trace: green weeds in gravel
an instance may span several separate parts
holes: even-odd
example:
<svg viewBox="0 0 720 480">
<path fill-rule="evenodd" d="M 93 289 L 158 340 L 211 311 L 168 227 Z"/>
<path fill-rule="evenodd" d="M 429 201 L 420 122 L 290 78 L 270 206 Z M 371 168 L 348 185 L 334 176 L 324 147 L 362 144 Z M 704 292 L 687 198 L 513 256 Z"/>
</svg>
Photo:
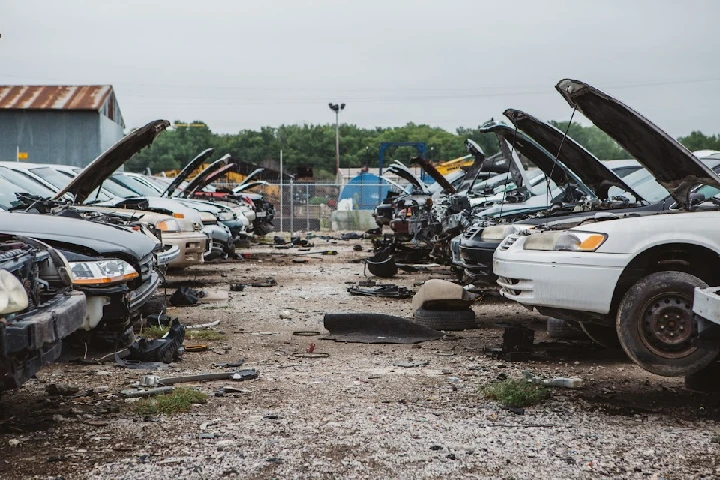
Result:
<svg viewBox="0 0 720 480">
<path fill-rule="evenodd" d="M 191 411 L 190 410 L 193 404 L 206 403 L 208 395 L 202 392 L 189 388 L 177 388 L 171 393 L 154 397 L 144 398 L 135 403 L 134 408 L 135 412 L 141 415 L 150 415 L 165 414 L 169 415 Z"/>
<path fill-rule="evenodd" d="M 480 389 L 486 398 L 500 402 L 503 406 L 518 408 L 533 405 L 542 402 L 550 396 L 550 391 L 545 387 L 541 385 L 530 383 L 524 379 L 508 379 L 503 381 L 485 385 Z"/>
</svg>

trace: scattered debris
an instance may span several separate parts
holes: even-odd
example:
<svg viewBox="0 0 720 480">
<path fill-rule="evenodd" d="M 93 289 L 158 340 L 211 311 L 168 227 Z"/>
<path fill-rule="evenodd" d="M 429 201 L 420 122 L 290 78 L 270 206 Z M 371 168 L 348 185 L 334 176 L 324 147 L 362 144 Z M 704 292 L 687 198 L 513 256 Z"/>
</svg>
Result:
<svg viewBox="0 0 720 480">
<path fill-rule="evenodd" d="M 248 285 L 242 284 L 231 284 L 230 287 L 230 291 L 236 292 L 240 292 L 244 291 L 247 286 Z"/>
<path fill-rule="evenodd" d="M 507 325 L 503 334 L 503 341 L 501 351 L 501 356 L 508 361 L 515 362 L 521 362 L 528 361 L 533 350 L 534 336 L 535 331 L 523 325 Z"/>
<path fill-rule="evenodd" d="M 236 368 L 241 366 L 245 363 L 245 359 L 243 358 L 234 362 L 222 363 L 213 363 L 210 365 L 214 368 Z"/>
<path fill-rule="evenodd" d="M 170 328 L 163 338 L 149 340 L 143 338 L 135 342 L 128 348 L 129 354 L 126 358 L 129 360 L 135 360 L 143 362 L 158 362 L 169 363 L 179 358 L 180 354 L 180 349 L 184 341 L 185 335 L 185 326 L 180 323 L 178 319 L 174 319 Z"/>
<path fill-rule="evenodd" d="M 347 290 L 351 295 L 360 296 L 372 296 L 403 299 L 405 298 L 409 298 L 414 295 L 413 291 L 409 290 L 405 287 L 401 287 L 395 284 L 380 284 L 372 287 L 351 286 Z"/>
<path fill-rule="evenodd" d="M 303 358 L 326 358 L 330 356 L 329 353 L 321 352 L 305 352 L 303 353 L 294 353 L 293 355 L 294 357 Z"/>
<path fill-rule="evenodd" d="M 191 353 L 196 353 L 200 352 L 207 351 L 209 347 L 208 346 L 207 344 L 197 344 L 195 345 L 186 345 L 185 347 L 185 351 Z"/>
<path fill-rule="evenodd" d="M 275 279 L 271 277 L 267 277 L 264 281 L 254 282 L 249 284 L 249 286 L 254 287 L 272 287 L 277 286 L 277 283 Z"/>
<path fill-rule="evenodd" d="M 292 334 L 296 336 L 319 336 L 321 333 L 317 331 L 294 331 Z"/>
<path fill-rule="evenodd" d="M 157 395 L 161 395 L 173 392 L 176 387 L 168 386 L 163 387 L 154 388 L 146 389 L 125 389 L 120 392 L 124 397 L 129 398 L 137 398 L 153 396 Z"/>
<path fill-rule="evenodd" d="M 151 314 L 146 317 L 146 322 L 148 326 L 164 327 L 168 327 L 172 322 L 173 318 L 165 314 L 162 313 L 158 314 Z"/>
<path fill-rule="evenodd" d="M 290 311 L 284 310 L 279 314 L 280 319 L 288 320 L 292 318 L 292 315 Z"/>
<path fill-rule="evenodd" d="M 340 239 L 343 240 L 359 240 L 364 238 L 364 236 L 365 235 L 354 232 L 349 232 L 341 234 Z"/>
<path fill-rule="evenodd" d="M 192 375 L 162 378 L 156 376 L 150 375 L 143 376 L 140 381 L 141 386 L 169 385 L 173 385 L 178 383 L 182 383 L 231 379 L 238 381 L 248 380 L 257 378 L 258 374 L 257 370 L 253 369 L 245 369 L 232 372 L 210 372 Z"/>
<path fill-rule="evenodd" d="M 186 286 L 181 286 L 173 293 L 169 300 L 170 304 L 174 306 L 192 306 L 198 304 L 201 298 L 205 297 L 205 292 L 200 290 L 196 290 Z"/>
<path fill-rule="evenodd" d="M 57 384 L 53 383 L 46 386 L 46 392 L 51 396 L 71 396 L 77 394 L 80 390 L 80 388 L 72 385 L 66 384 Z"/>
<path fill-rule="evenodd" d="M 397 274 L 398 268 L 395 263 L 391 248 L 387 248 L 380 251 L 370 258 L 365 260 L 368 270 L 374 275 L 383 278 L 390 278 Z"/>
<path fill-rule="evenodd" d="M 343 342 L 364 343 L 390 343 L 411 344 L 426 341 L 436 340 L 442 337 L 442 333 L 403 318 L 389 315 L 369 313 L 341 313 L 337 314 L 324 314 L 324 327 L 331 333 L 325 339 Z"/>
<path fill-rule="evenodd" d="M 353 251 L 360 252 L 358 251 L 363 251 L 363 246 L 359 244 L 357 244 L 353 246 Z"/>
<path fill-rule="evenodd" d="M 416 368 L 425 366 L 429 365 L 429 361 L 419 361 L 417 362 L 400 362 L 393 364 L 395 366 L 405 368 Z"/>
<path fill-rule="evenodd" d="M 187 330 L 211 328 L 216 326 L 220 324 L 220 320 L 218 320 L 208 323 L 193 325 L 186 325 L 185 327 Z"/>
</svg>

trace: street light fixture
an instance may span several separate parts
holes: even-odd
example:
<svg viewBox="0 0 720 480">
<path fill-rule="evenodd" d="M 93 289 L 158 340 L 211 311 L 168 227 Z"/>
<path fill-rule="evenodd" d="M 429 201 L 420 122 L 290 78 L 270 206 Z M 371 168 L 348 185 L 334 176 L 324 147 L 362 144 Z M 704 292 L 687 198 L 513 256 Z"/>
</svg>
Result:
<svg viewBox="0 0 720 480">
<path fill-rule="evenodd" d="M 329 108 L 335 112 L 336 120 L 336 175 L 339 174 L 339 113 L 344 110 L 346 105 L 344 103 L 338 104 L 329 103 Z"/>
</svg>

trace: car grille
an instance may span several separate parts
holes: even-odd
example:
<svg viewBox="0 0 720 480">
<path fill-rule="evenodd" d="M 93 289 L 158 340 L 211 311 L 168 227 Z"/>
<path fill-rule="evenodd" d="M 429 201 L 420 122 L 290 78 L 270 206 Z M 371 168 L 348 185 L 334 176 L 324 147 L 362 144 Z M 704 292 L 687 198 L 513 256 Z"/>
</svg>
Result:
<svg viewBox="0 0 720 480">
<path fill-rule="evenodd" d="M 140 263 L 140 276 L 144 282 L 150 275 L 153 270 L 154 266 L 154 255 L 150 254 L 142 259 Z"/>
<path fill-rule="evenodd" d="M 499 247 L 499 249 L 504 251 L 509 249 L 518 239 L 519 237 L 516 235 L 510 235 L 503 241 Z"/>
<path fill-rule="evenodd" d="M 466 230 L 464 234 L 464 238 L 469 239 L 473 237 L 477 232 L 481 230 L 481 227 L 475 226 L 471 226 Z"/>
</svg>

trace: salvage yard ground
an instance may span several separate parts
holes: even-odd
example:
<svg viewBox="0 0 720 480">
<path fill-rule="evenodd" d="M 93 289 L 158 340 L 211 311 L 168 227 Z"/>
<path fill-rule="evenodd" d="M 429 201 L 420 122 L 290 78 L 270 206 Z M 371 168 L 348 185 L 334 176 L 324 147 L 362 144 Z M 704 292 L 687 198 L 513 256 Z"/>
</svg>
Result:
<svg viewBox="0 0 720 480">
<path fill-rule="evenodd" d="M 668 379 L 647 374 L 618 352 L 604 351 L 588 343 L 560 343 L 546 339 L 544 317 L 491 295 L 475 306 L 479 329 L 459 333 L 459 339 L 428 342 L 417 345 L 347 344 L 292 334 L 299 330 L 323 331 L 322 319 L 325 312 L 369 312 L 411 316 L 410 300 L 351 297 L 344 282 L 362 280 L 363 265 L 350 260 L 368 257 L 367 252 L 354 252 L 350 243 L 319 246 L 339 250 L 339 256 L 305 256 L 309 263 L 292 263 L 291 251 L 257 247 L 248 250 L 251 259 L 189 268 L 170 283 L 191 282 L 195 288 L 229 289 L 229 285 L 274 277 L 279 286 L 230 292 L 230 301 L 192 307 L 171 308 L 169 313 L 189 325 L 222 320 L 215 330 L 226 335 L 186 338 L 186 345 L 205 343 L 209 350 L 184 355 L 183 360 L 156 374 L 167 376 L 224 370 L 214 365 L 245 359 L 243 367 L 258 369 L 258 379 L 243 382 L 217 381 L 195 384 L 208 401 L 191 407 L 191 412 L 172 415 L 142 415 L 118 394 L 146 372 L 102 364 L 66 362 L 48 366 L 19 390 L 5 395 L 0 416 L 0 478 L 217 478 L 221 477 L 254 478 L 710 478 L 720 475 L 719 444 L 720 395 L 684 391 L 682 379 Z M 579 390 L 555 389 L 544 403 L 513 412 L 484 397 L 481 389 L 492 381 L 521 377 L 525 371 L 541 377 L 580 376 L 586 385 Z M 497 323 L 523 323 L 536 329 L 536 351 L 531 362 L 509 363 L 490 356 L 485 349 L 500 346 L 503 330 Z M 398 275 L 393 281 L 409 288 L 445 270 Z M 73 397 L 47 396 L 47 385 L 67 384 L 80 388 Z M 328 353 L 326 359 L 296 356 L 314 348 L 315 353 Z M 426 366 L 407 368 L 393 366 L 400 362 L 427 362 Z M 234 386 L 240 392 L 213 396 L 222 386 Z"/>
</svg>

